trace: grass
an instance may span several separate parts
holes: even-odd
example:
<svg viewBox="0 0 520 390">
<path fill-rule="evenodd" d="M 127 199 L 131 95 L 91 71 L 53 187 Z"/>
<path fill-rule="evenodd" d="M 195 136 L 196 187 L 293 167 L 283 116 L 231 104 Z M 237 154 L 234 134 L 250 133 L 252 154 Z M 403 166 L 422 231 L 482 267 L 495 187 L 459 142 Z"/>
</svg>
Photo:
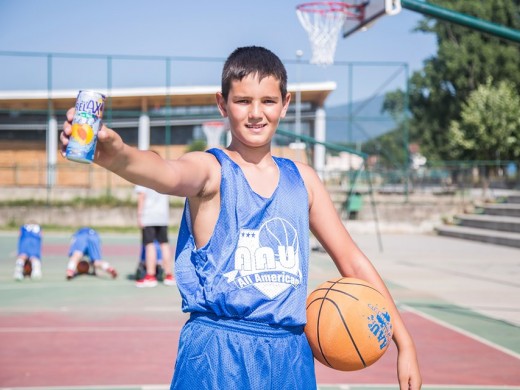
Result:
<svg viewBox="0 0 520 390">
<path fill-rule="evenodd" d="M 96 197 L 75 197 L 69 200 L 49 200 L 51 201 L 40 199 L 18 199 L 0 200 L 0 207 L 137 207 L 137 203 L 136 200 L 129 198 L 123 199 L 107 195 Z M 184 201 L 179 199 L 172 198 L 170 202 L 170 207 L 175 208 L 182 208 L 184 205 Z"/>
<path fill-rule="evenodd" d="M 100 233 L 109 233 L 132 234 L 140 234 L 141 230 L 137 227 L 123 226 L 104 226 L 88 225 Z M 48 232 L 70 232 L 71 229 L 76 229 L 82 226 L 76 226 L 74 227 L 61 225 L 51 224 L 40 224 L 43 231 Z M 5 231 L 9 232 L 18 231 L 20 228 L 20 224 L 11 220 L 8 224 L 0 225 L 0 231 Z M 178 233 L 179 228 L 178 224 L 174 226 L 169 226 L 168 232 L 173 235 Z"/>
<path fill-rule="evenodd" d="M 115 208 L 119 207 L 126 208 L 137 208 L 137 202 L 130 198 L 126 199 L 122 199 L 111 196 L 106 195 L 97 197 L 75 197 L 69 200 L 54 200 L 48 201 L 40 199 L 22 199 L 0 200 L 0 208 L 18 207 L 29 208 L 62 208 L 71 207 L 80 210 L 84 208 Z M 140 233 L 140 229 L 136 226 L 102 226 L 88 225 L 100 232 L 125 233 Z M 68 231 L 72 228 L 78 228 L 81 226 L 68 226 L 57 224 L 40 224 L 43 230 L 55 232 Z M 22 223 L 17 219 L 11 219 L 0 225 L 0 230 L 7 231 L 17 231 Z M 182 208 L 185 203 L 181 200 L 172 198 L 170 205 L 171 208 Z M 171 226 L 169 229 L 170 233 L 177 234 L 179 226 Z"/>
</svg>

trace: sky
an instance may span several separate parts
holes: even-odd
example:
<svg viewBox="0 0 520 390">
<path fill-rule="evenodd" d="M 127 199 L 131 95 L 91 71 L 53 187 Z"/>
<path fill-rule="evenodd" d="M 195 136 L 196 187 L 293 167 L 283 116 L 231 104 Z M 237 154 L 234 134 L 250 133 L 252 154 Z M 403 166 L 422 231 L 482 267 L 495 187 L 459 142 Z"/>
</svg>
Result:
<svg viewBox="0 0 520 390">
<path fill-rule="evenodd" d="M 219 85 L 222 62 L 236 47 L 252 45 L 264 46 L 276 53 L 286 64 L 290 82 L 315 82 L 336 81 L 337 88 L 327 101 L 328 105 L 342 104 L 348 101 L 364 99 L 387 89 L 404 88 L 406 72 L 421 70 L 424 60 L 436 53 L 435 36 L 412 31 L 423 15 L 404 9 L 398 15 L 382 17 L 369 29 L 346 38 L 339 37 L 335 57 L 336 62 L 343 64 L 326 67 L 310 65 L 311 50 L 307 34 L 299 22 L 295 12 L 299 0 L 192 0 L 188 1 L 170 0 L 91 0 L 87 2 L 64 0 L 0 0 L 0 52 L 62 53 L 180 57 L 194 57 L 211 60 L 172 62 L 171 85 Z M 38 58 L 0 55 L 0 90 L 47 89 L 46 57 Z M 100 60 L 73 58 L 57 58 L 52 66 L 52 86 L 57 89 L 84 88 L 77 83 L 106 83 L 106 63 Z M 112 65 L 114 87 L 152 86 L 165 82 L 164 63 L 155 61 L 116 61 Z M 302 62 L 297 62 L 296 50 L 303 50 Z M 88 73 L 90 78 L 82 79 Z"/>
</svg>

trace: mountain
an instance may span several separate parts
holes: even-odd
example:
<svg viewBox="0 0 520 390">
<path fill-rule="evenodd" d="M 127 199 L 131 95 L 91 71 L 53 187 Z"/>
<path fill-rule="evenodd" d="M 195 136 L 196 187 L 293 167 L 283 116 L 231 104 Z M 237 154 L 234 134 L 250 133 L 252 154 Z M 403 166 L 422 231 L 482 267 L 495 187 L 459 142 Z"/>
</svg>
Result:
<svg viewBox="0 0 520 390">
<path fill-rule="evenodd" d="M 358 143 L 362 143 L 392 130 L 396 127 L 396 123 L 388 113 L 381 113 L 384 100 L 384 96 L 376 96 L 376 97 L 352 103 L 351 109 L 353 114 L 352 133 L 349 137 L 349 123 L 348 119 L 349 111 L 349 104 L 327 107 L 325 107 L 326 115 L 326 138 L 327 142 L 336 143 L 347 143 L 351 142 Z"/>
</svg>

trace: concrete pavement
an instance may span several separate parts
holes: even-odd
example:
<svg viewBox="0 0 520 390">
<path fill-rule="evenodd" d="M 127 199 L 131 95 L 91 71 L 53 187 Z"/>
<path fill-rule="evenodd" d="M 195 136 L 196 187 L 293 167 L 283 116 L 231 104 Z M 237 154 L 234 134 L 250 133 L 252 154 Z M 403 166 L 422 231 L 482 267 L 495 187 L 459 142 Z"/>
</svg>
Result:
<svg viewBox="0 0 520 390">
<path fill-rule="evenodd" d="M 382 251 L 379 247 L 376 234 L 356 233 L 355 226 L 351 233 L 358 245 L 371 259 L 385 280 L 403 287 L 412 292 L 409 297 L 438 299 L 454 305 L 461 306 L 490 317 L 504 321 L 519 327 L 520 323 L 520 249 L 508 247 L 428 234 L 393 234 L 385 233 L 381 235 Z"/>
</svg>

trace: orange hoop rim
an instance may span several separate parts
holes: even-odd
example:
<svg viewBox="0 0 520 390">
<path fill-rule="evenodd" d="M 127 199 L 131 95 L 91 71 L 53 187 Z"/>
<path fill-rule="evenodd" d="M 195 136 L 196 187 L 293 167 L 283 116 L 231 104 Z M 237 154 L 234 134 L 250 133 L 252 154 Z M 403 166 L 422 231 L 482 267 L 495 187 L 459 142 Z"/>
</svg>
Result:
<svg viewBox="0 0 520 390">
<path fill-rule="evenodd" d="M 358 4 L 352 4 L 343 2 L 325 1 L 317 1 L 315 2 L 310 2 L 304 3 L 297 5 L 296 9 L 301 12 L 324 14 L 331 13 L 344 13 L 348 17 L 350 17 L 361 20 L 364 18 L 364 11 L 367 5 L 368 5 L 368 1 Z"/>
</svg>

